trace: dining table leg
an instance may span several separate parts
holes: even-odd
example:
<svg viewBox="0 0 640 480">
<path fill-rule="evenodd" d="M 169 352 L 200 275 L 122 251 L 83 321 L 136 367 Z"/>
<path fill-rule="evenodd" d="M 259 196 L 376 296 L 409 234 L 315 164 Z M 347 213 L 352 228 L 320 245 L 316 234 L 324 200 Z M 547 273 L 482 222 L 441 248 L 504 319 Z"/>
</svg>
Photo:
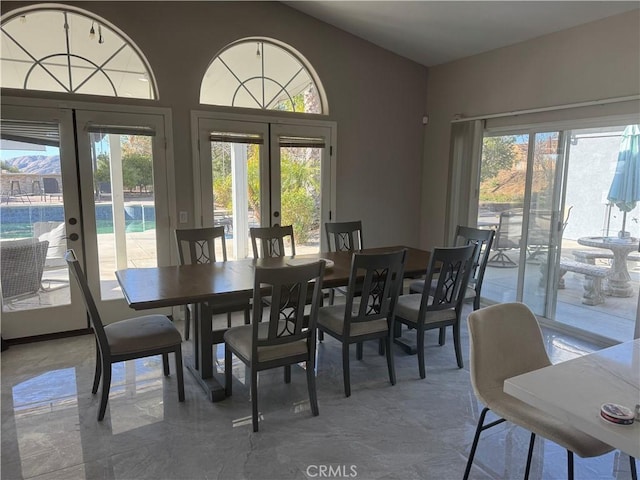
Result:
<svg viewBox="0 0 640 480">
<path fill-rule="evenodd" d="M 399 322 L 394 322 L 393 342 L 400 347 L 403 351 L 409 355 L 415 355 L 417 352 L 417 348 L 416 344 L 402 336 L 402 324 Z"/>
<path fill-rule="evenodd" d="M 194 318 L 194 356 L 193 361 L 187 361 L 187 368 L 197 380 L 213 403 L 226 399 L 225 389 L 223 385 L 214 375 L 214 366 L 212 349 L 214 344 L 214 333 L 212 329 L 212 316 L 210 307 L 207 303 L 203 303 L 196 306 Z"/>
</svg>

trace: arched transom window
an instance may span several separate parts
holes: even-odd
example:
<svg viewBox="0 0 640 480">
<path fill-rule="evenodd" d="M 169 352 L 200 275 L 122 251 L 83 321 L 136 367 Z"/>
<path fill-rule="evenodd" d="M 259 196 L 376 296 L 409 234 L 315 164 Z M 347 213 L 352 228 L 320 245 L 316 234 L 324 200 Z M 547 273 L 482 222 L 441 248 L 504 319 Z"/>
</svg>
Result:
<svg viewBox="0 0 640 480">
<path fill-rule="evenodd" d="M 317 76 L 309 64 L 290 48 L 273 40 L 261 39 L 243 39 L 228 46 L 217 55 L 206 72 L 201 85 L 200 103 L 205 104 L 320 114 L 327 113 L 321 85 Z"/>
<path fill-rule="evenodd" d="M 158 98 L 153 76 L 147 62 L 134 44 L 121 32 L 101 19 L 87 12 L 65 6 L 54 6 L 50 4 L 44 7 L 29 7 L 10 12 L 2 18 L 1 27 L 2 34 L 0 51 L 1 83 L 2 87 L 35 90 L 150 99 Z"/>
</svg>

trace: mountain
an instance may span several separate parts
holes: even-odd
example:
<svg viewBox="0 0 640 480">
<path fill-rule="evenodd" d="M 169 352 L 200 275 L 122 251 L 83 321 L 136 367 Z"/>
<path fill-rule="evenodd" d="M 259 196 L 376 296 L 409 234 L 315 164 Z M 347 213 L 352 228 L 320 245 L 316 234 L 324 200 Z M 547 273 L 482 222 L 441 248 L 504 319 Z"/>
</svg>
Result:
<svg viewBox="0 0 640 480">
<path fill-rule="evenodd" d="M 48 156 L 40 155 L 32 155 L 30 156 L 22 156 L 4 160 L 4 163 L 9 166 L 13 166 L 19 169 L 20 173 L 41 174 L 61 174 L 60 159 L 59 155 Z"/>
</svg>

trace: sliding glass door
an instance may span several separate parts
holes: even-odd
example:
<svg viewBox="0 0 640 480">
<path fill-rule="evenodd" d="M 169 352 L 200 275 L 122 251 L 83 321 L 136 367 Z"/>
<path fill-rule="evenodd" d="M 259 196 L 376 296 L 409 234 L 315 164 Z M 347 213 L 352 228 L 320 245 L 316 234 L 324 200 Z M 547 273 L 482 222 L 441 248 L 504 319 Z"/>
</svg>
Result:
<svg viewBox="0 0 640 480">
<path fill-rule="evenodd" d="M 637 206 L 626 214 L 626 237 L 619 238 L 623 214 L 608 198 L 626 125 L 605 125 L 593 128 L 552 130 L 516 129 L 485 132 L 480 170 L 478 216 L 477 220 L 479 227 L 496 229 L 496 237 L 484 280 L 482 295 L 490 302 L 523 301 L 538 315 L 562 327 L 592 336 L 621 341 L 631 339 L 637 313 L 640 264 L 637 254 L 640 231 Z M 623 249 L 624 257 L 616 263 L 614 252 Z"/>
<path fill-rule="evenodd" d="M 558 239 L 557 219 L 560 218 L 560 196 L 558 179 L 562 172 L 563 142 L 560 132 L 515 132 L 511 134 L 485 137 L 480 172 L 480 200 L 478 212 L 478 226 L 497 229 L 493 250 L 485 276 L 483 291 L 484 296 L 498 302 L 525 301 L 537 315 L 547 315 L 554 300 L 554 290 L 546 288 L 549 277 L 553 276 L 556 264 Z"/>
</svg>

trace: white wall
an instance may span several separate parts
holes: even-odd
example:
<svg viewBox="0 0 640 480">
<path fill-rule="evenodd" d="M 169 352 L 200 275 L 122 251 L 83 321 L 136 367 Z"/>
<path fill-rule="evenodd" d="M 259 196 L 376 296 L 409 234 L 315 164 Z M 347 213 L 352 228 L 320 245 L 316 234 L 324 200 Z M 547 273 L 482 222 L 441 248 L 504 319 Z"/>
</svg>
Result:
<svg viewBox="0 0 640 480">
<path fill-rule="evenodd" d="M 578 140 L 570 146 L 569 161 L 567 175 L 567 184 L 566 203 L 567 207 L 573 206 L 569 222 L 564 232 L 564 238 L 576 240 L 581 237 L 603 235 L 616 236 L 622 227 L 622 212 L 615 206 L 610 207 L 610 215 L 607 211 L 607 197 L 616 169 L 624 125 L 612 131 L 606 131 L 602 135 L 614 135 L 592 138 L 580 138 L 578 130 Z M 627 214 L 627 220 L 625 230 L 635 237 L 640 236 L 640 227 L 638 220 L 640 209 L 640 205 Z M 609 232 L 605 231 L 608 219 L 609 221 Z"/>
<path fill-rule="evenodd" d="M 493 51 L 428 69 L 427 111 L 431 120 L 426 130 L 422 189 L 420 242 L 422 247 L 430 248 L 443 243 L 446 211 L 450 123 L 457 113 L 467 117 L 567 104 L 640 94 L 640 10 L 612 17 Z"/>
</svg>

